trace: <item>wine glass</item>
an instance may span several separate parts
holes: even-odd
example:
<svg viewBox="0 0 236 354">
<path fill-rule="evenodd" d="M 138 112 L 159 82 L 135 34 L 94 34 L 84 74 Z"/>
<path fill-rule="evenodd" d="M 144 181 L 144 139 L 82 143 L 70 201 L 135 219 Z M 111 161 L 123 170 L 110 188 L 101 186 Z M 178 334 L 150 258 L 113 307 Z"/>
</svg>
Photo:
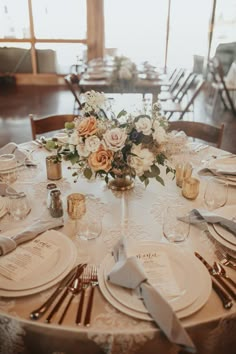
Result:
<svg viewBox="0 0 236 354">
<path fill-rule="evenodd" d="M 170 242 L 178 243 L 183 241 L 186 240 L 189 235 L 190 229 L 190 222 L 184 222 L 180 220 L 179 221 L 179 217 L 183 217 L 183 216 L 187 217 L 189 215 L 189 211 L 186 207 L 182 206 L 178 206 L 176 205 L 174 206 L 168 206 L 165 211 L 163 221 L 163 233 L 166 239 Z"/>
<path fill-rule="evenodd" d="M 222 207 L 227 203 L 228 195 L 228 184 L 223 181 L 212 178 L 207 182 L 204 195 L 204 202 L 208 210 L 213 210 Z"/>
</svg>

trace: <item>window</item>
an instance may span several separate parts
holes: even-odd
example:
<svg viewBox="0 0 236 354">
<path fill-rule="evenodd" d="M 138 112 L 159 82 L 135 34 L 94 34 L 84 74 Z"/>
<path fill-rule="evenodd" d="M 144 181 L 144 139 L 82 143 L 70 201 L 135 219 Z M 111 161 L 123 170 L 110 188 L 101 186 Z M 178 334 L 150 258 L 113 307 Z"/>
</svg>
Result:
<svg viewBox="0 0 236 354">
<path fill-rule="evenodd" d="M 0 26 L 0 53 L 1 57 L 0 66 L 0 72 L 33 73 L 43 73 L 66 74 L 70 71 L 71 66 L 77 62 L 79 58 L 86 58 L 87 52 L 87 0 L 68 0 L 64 1 L 52 0 L 0 0 L 0 13 L 1 17 Z M 29 5 L 32 5 L 32 14 L 31 11 Z"/>
<path fill-rule="evenodd" d="M 168 0 L 147 0 L 143 1 L 129 0 L 104 0 L 105 34 L 105 47 L 109 52 L 109 48 L 115 48 L 118 55 L 124 55 L 129 57 L 137 63 L 148 60 L 154 64 L 160 66 L 164 66 L 165 54 L 166 32 L 166 28 L 168 4 Z"/>
</svg>

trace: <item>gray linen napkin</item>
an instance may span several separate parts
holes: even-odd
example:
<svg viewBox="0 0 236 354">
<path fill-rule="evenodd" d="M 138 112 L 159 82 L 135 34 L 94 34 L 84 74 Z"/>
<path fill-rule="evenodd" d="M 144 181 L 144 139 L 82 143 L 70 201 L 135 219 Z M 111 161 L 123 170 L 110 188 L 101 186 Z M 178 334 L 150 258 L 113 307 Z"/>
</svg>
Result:
<svg viewBox="0 0 236 354">
<path fill-rule="evenodd" d="M 134 289 L 138 289 L 145 305 L 149 313 L 160 328 L 171 342 L 181 346 L 188 352 L 192 353 L 196 353 L 196 349 L 191 339 L 181 324 L 173 310 L 169 304 L 153 286 L 148 281 L 147 277 L 139 260 L 135 257 L 127 257 L 126 252 L 125 240 L 121 240 L 116 246 L 114 250 L 114 255 L 116 263 L 108 276 L 108 280 L 112 283 L 128 288 Z"/>
<path fill-rule="evenodd" d="M 179 217 L 180 220 L 186 222 L 190 222 L 190 224 L 198 224 L 202 222 L 204 220 L 208 223 L 215 224 L 217 223 L 228 230 L 234 235 L 236 236 L 236 222 L 234 222 L 234 221 L 218 215 L 216 214 L 203 209 L 193 209 L 188 216 Z"/>
<path fill-rule="evenodd" d="M 64 223 L 63 218 L 55 218 L 48 217 L 48 218 L 43 220 L 39 219 L 34 223 L 19 233 L 11 237 L 4 236 L 4 234 L 0 234 L 0 256 L 4 255 L 12 251 L 20 244 L 29 241 L 33 239 L 38 235 L 50 229 L 58 227 L 63 226 Z"/>
</svg>

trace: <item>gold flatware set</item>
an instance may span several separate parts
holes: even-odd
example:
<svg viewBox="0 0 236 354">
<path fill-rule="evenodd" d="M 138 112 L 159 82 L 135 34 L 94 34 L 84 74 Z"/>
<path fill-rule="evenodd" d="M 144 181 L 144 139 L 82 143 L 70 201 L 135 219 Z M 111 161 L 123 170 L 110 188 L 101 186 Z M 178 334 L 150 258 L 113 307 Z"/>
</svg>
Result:
<svg viewBox="0 0 236 354">
<path fill-rule="evenodd" d="M 236 298 L 236 284 L 232 278 L 228 275 L 225 269 L 222 265 L 222 264 L 218 262 L 214 262 L 213 266 L 210 265 L 199 253 L 195 252 L 195 256 L 202 262 L 207 269 L 211 276 L 212 280 L 212 286 L 214 290 L 217 294 L 221 300 L 224 308 L 226 309 L 230 309 L 233 305 L 233 299 L 235 302 Z"/>
<path fill-rule="evenodd" d="M 50 310 L 45 320 L 46 323 L 51 323 L 52 320 L 59 312 L 62 308 L 62 312 L 59 317 L 58 324 L 62 324 L 71 305 L 75 297 L 80 295 L 76 316 L 75 323 L 78 325 L 90 326 L 91 322 L 91 317 L 93 305 L 94 291 L 96 286 L 98 286 L 97 274 L 97 270 L 96 266 L 84 264 L 80 264 L 72 269 L 65 278 L 61 281 L 56 289 L 46 301 L 45 303 L 35 310 L 31 312 L 30 319 L 37 320 L 41 318 L 46 312 Z M 90 291 L 88 298 L 88 301 L 85 301 L 85 292 Z M 84 317 L 84 321 L 82 321 L 83 315 Z M 64 305 L 66 301 L 66 305 Z"/>
</svg>

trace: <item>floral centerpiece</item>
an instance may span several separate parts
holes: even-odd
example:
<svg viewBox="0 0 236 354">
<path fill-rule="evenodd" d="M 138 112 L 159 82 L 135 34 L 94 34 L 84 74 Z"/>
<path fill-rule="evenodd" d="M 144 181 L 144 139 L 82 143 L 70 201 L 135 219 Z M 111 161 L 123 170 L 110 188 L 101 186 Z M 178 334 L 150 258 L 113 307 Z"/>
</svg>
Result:
<svg viewBox="0 0 236 354">
<path fill-rule="evenodd" d="M 122 56 L 117 56 L 114 58 L 115 68 L 113 75 L 113 82 L 115 85 L 119 85 L 121 89 L 127 87 L 134 86 L 135 83 L 137 79 L 137 69 L 135 63 L 131 61 L 128 57 Z"/>
<path fill-rule="evenodd" d="M 164 182 L 160 175 L 160 170 L 159 165 L 166 166 L 166 172 L 175 172 L 168 165 L 168 161 L 165 155 L 169 137 L 167 132 L 168 124 L 167 120 L 161 115 L 159 104 L 154 104 L 151 108 L 150 112 L 145 112 L 142 114 L 130 114 L 123 110 L 116 116 L 114 114 L 109 117 L 108 114 L 109 111 L 105 94 L 93 91 L 89 91 L 84 94 L 84 101 L 82 110 L 79 116 L 72 122 L 65 124 L 66 131 L 68 136 L 66 141 L 61 143 L 55 139 L 46 142 L 48 148 L 56 148 L 58 158 L 63 158 L 71 162 L 74 176 L 84 175 L 88 179 L 99 176 L 103 177 L 107 183 L 114 182 L 118 178 L 127 178 L 131 181 L 126 183 L 130 185 L 133 179 L 137 177 L 147 186 L 150 178 L 154 178 L 164 185 Z"/>
</svg>

